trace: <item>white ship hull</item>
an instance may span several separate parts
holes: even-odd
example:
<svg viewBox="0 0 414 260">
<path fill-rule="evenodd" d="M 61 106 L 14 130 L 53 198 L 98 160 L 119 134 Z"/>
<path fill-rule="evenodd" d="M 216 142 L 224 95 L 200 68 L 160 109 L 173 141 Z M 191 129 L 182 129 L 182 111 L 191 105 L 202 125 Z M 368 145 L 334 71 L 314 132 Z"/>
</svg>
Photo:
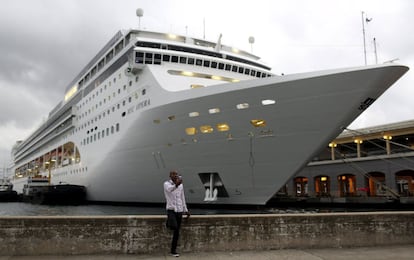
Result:
<svg viewBox="0 0 414 260">
<path fill-rule="evenodd" d="M 168 82 L 163 76 L 164 71 L 155 66 L 147 66 L 142 69 L 139 82 L 126 90 L 125 98 L 135 91 L 145 88 L 147 93 L 116 112 L 117 118 L 106 116 L 89 128 L 99 131 L 109 125 L 119 124 L 119 131 L 110 138 L 105 138 L 85 144 L 85 129 L 76 131 L 54 142 L 52 146 L 61 146 L 70 141 L 76 144 L 82 158 L 80 163 L 64 167 L 57 167 L 51 170 L 52 182 L 56 184 L 60 182 L 86 186 L 88 199 L 94 201 L 164 203 L 162 184 L 167 178 L 170 170 L 176 170 L 183 175 L 187 203 L 248 204 L 266 204 L 288 179 L 306 165 L 309 160 L 332 140 L 377 98 L 407 71 L 407 67 L 389 64 L 348 69 L 245 80 L 235 83 L 218 84 L 209 87 L 177 91 L 166 91 Z M 225 122 L 231 128 L 224 132 L 186 134 L 187 127 L 214 126 Z M 14 179 L 15 188 L 18 192 L 26 181 L 26 177 Z M 250 123 L 254 119 L 265 119 L 266 125 L 262 127 L 255 127 Z M 31 157 L 29 161 L 50 149 L 46 147 Z M 74 122 L 75 130 L 83 124 L 82 119 Z M 263 105 L 262 100 L 274 100 L 275 104 Z M 129 64 L 124 64 L 114 75 L 124 71 Z M 249 104 L 245 109 L 237 109 L 237 104 Z M 190 112 L 197 112 L 199 116 L 189 117 Z M 208 111 L 212 109 L 216 109 L 215 114 Z M 127 112 L 121 117 L 122 111 Z"/>
</svg>

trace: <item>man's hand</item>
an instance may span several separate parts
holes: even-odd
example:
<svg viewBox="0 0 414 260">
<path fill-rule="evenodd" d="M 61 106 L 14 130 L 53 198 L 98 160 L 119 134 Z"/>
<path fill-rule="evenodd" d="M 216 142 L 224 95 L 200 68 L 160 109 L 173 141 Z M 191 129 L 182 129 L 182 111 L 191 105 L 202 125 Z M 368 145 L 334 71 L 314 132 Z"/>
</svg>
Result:
<svg viewBox="0 0 414 260">
<path fill-rule="evenodd" d="M 187 217 L 187 219 L 190 218 L 191 215 L 189 211 L 185 212 L 185 213 Z"/>
</svg>

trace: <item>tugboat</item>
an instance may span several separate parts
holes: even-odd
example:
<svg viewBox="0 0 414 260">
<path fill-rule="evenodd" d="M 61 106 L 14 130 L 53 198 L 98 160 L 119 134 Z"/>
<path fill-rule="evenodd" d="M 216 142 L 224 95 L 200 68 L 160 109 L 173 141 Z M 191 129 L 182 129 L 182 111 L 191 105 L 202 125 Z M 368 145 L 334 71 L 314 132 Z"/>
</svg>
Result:
<svg viewBox="0 0 414 260">
<path fill-rule="evenodd" d="M 23 201 L 38 204 L 46 204 L 75 205 L 84 203 L 86 196 L 86 189 L 84 186 L 61 183 L 55 185 L 50 183 L 50 178 L 43 176 L 37 175 L 39 176 L 29 177 L 27 184 L 24 185 L 23 192 Z"/>
<path fill-rule="evenodd" d="M 18 200 L 18 196 L 17 192 L 13 190 L 13 185 L 10 181 L 10 180 L 3 178 L 4 179 L 0 179 L 0 202 L 13 202 Z"/>
</svg>

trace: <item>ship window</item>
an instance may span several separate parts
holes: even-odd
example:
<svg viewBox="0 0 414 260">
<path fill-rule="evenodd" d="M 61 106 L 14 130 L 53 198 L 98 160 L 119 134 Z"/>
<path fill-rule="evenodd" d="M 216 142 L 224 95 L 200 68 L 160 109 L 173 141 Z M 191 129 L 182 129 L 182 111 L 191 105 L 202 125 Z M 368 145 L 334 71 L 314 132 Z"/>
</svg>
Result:
<svg viewBox="0 0 414 260">
<path fill-rule="evenodd" d="M 113 57 L 113 50 L 111 50 L 106 56 L 106 63 L 108 63 Z"/>
<path fill-rule="evenodd" d="M 126 102 L 127 101 L 123 100 L 122 105 L 125 106 Z"/>
<path fill-rule="evenodd" d="M 275 100 L 267 99 L 268 100 L 263 100 L 261 101 L 262 105 L 267 106 L 265 105 L 270 105 L 275 104 Z"/>
<path fill-rule="evenodd" d="M 136 54 L 136 58 L 135 62 L 139 64 L 143 64 L 144 62 L 144 53 L 140 52 L 137 52 Z"/>
<path fill-rule="evenodd" d="M 266 121 L 262 119 L 252 119 L 254 120 L 250 120 L 250 123 L 255 127 L 265 127 L 266 125 Z"/>
<path fill-rule="evenodd" d="M 110 135 L 109 134 L 109 128 L 106 128 L 106 136 Z"/>
<path fill-rule="evenodd" d="M 145 53 L 145 64 L 152 64 L 153 62 L 153 54 L 151 53 Z"/>
<path fill-rule="evenodd" d="M 98 68 L 94 67 L 91 72 L 91 76 L 94 76 L 96 73 L 97 69 Z"/>
<path fill-rule="evenodd" d="M 261 73 L 262 72 L 258 71 L 256 77 L 260 77 L 259 78 L 261 77 Z"/>
<path fill-rule="evenodd" d="M 117 109 L 120 109 L 120 104 L 118 102 L 117 107 Z"/>
<path fill-rule="evenodd" d="M 242 110 L 240 109 L 245 109 L 249 108 L 249 104 L 247 103 L 239 103 L 241 104 L 237 104 L 236 107 L 237 109 Z"/>
<path fill-rule="evenodd" d="M 189 115 L 189 117 L 198 117 L 199 116 L 199 112 L 190 112 Z"/>
<path fill-rule="evenodd" d="M 230 64 L 226 64 L 225 66 L 225 70 L 228 71 L 232 70 L 231 69 L 231 65 Z"/>
<path fill-rule="evenodd" d="M 120 128 L 120 124 L 118 122 L 116 125 L 116 132 L 119 132 Z"/>
<path fill-rule="evenodd" d="M 157 65 L 161 64 L 161 54 L 154 54 L 154 64 L 159 64 Z"/>
<path fill-rule="evenodd" d="M 103 139 L 105 135 L 105 130 L 102 130 L 101 134 L 102 136 Z"/>
<path fill-rule="evenodd" d="M 146 93 L 146 89 L 143 89 L 142 91 L 142 95 L 145 95 Z"/>
<path fill-rule="evenodd" d="M 193 65 L 195 61 L 194 58 L 188 58 L 188 64 Z"/>
<path fill-rule="evenodd" d="M 163 61 L 165 62 L 169 62 L 170 60 L 170 55 L 163 55 Z"/>
<path fill-rule="evenodd" d="M 115 47 L 115 56 L 117 54 L 122 50 L 123 46 L 123 39 L 122 41 L 118 43 Z"/>
<path fill-rule="evenodd" d="M 132 97 L 129 97 L 128 100 L 129 103 L 133 102 L 132 101 Z"/>
<path fill-rule="evenodd" d="M 244 72 L 244 74 L 249 75 L 250 73 L 250 69 L 248 69 L 246 68 Z"/>
<path fill-rule="evenodd" d="M 111 126 L 111 134 L 115 133 L 114 132 L 114 126 Z"/>
<path fill-rule="evenodd" d="M 250 75 L 253 76 L 257 75 L 256 74 L 256 71 L 255 70 L 251 70 L 251 71 Z"/>
<path fill-rule="evenodd" d="M 208 110 L 209 114 L 213 114 L 220 113 L 220 109 L 218 108 L 212 108 Z"/>
<path fill-rule="evenodd" d="M 217 62 L 211 62 L 211 68 L 217 68 Z"/>
<path fill-rule="evenodd" d="M 219 63 L 218 65 L 219 69 L 223 70 L 224 68 L 224 64 L 223 63 Z"/>
<path fill-rule="evenodd" d="M 122 112 L 121 116 L 124 117 L 126 116 L 126 112 L 124 112 L 126 111 Z"/>
<path fill-rule="evenodd" d="M 216 127 L 217 131 L 222 132 L 229 131 L 230 128 L 228 124 L 224 123 L 220 123 L 216 125 Z"/>
<path fill-rule="evenodd" d="M 212 127 L 209 125 L 202 125 L 204 126 L 200 126 L 200 132 L 203 133 L 212 133 L 213 131 L 213 127 Z"/>
<path fill-rule="evenodd" d="M 204 67 L 209 67 L 210 65 L 210 61 L 206 60 L 204 60 Z"/>
<path fill-rule="evenodd" d="M 196 59 L 196 65 L 198 66 L 202 66 L 202 60 L 200 59 Z"/>
<path fill-rule="evenodd" d="M 171 62 L 176 63 L 178 63 L 178 56 L 172 56 L 171 58 Z"/>
<path fill-rule="evenodd" d="M 197 129 L 194 127 L 188 127 L 190 128 L 186 128 L 185 131 L 187 135 L 193 135 L 197 134 Z"/>
<path fill-rule="evenodd" d="M 175 116 L 173 114 L 172 116 L 168 116 L 168 120 L 170 121 L 175 120 Z"/>
<path fill-rule="evenodd" d="M 100 133 L 99 131 L 97 137 L 99 141 L 100 138 Z"/>
<path fill-rule="evenodd" d="M 186 64 L 187 60 L 187 58 L 185 57 L 180 57 L 180 63 L 182 64 Z"/>
</svg>

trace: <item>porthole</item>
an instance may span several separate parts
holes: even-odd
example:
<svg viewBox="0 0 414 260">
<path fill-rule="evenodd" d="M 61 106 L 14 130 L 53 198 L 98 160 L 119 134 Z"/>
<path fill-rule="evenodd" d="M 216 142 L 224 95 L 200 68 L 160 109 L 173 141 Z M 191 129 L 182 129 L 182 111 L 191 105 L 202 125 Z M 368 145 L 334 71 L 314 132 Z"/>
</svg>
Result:
<svg viewBox="0 0 414 260">
<path fill-rule="evenodd" d="M 226 123 L 220 123 L 216 125 L 216 127 L 217 131 L 222 132 L 229 131 L 230 129 L 229 125 Z"/>
<path fill-rule="evenodd" d="M 266 125 L 266 121 L 262 119 L 252 119 L 254 120 L 250 120 L 250 123 L 255 127 L 265 127 Z"/>
<path fill-rule="evenodd" d="M 194 127 L 188 127 L 190 128 L 186 128 L 185 131 L 187 135 L 193 135 L 197 134 L 197 129 Z"/>
<path fill-rule="evenodd" d="M 236 107 L 237 109 L 242 110 L 240 109 L 245 109 L 249 108 L 249 104 L 247 103 L 239 103 L 241 104 L 237 104 Z"/>
<path fill-rule="evenodd" d="M 220 113 L 220 109 L 218 108 L 212 108 L 208 110 L 209 114 L 213 114 Z"/>
<path fill-rule="evenodd" d="M 271 105 L 275 104 L 275 100 L 267 99 L 265 100 L 263 100 L 261 101 L 262 105 L 266 106 L 267 105 Z"/>
<path fill-rule="evenodd" d="M 212 126 L 208 125 L 202 125 L 204 126 L 200 126 L 200 132 L 203 133 L 212 133 L 214 130 Z"/>
<path fill-rule="evenodd" d="M 199 112 L 190 112 L 189 115 L 189 117 L 198 117 L 199 116 Z"/>
</svg>

